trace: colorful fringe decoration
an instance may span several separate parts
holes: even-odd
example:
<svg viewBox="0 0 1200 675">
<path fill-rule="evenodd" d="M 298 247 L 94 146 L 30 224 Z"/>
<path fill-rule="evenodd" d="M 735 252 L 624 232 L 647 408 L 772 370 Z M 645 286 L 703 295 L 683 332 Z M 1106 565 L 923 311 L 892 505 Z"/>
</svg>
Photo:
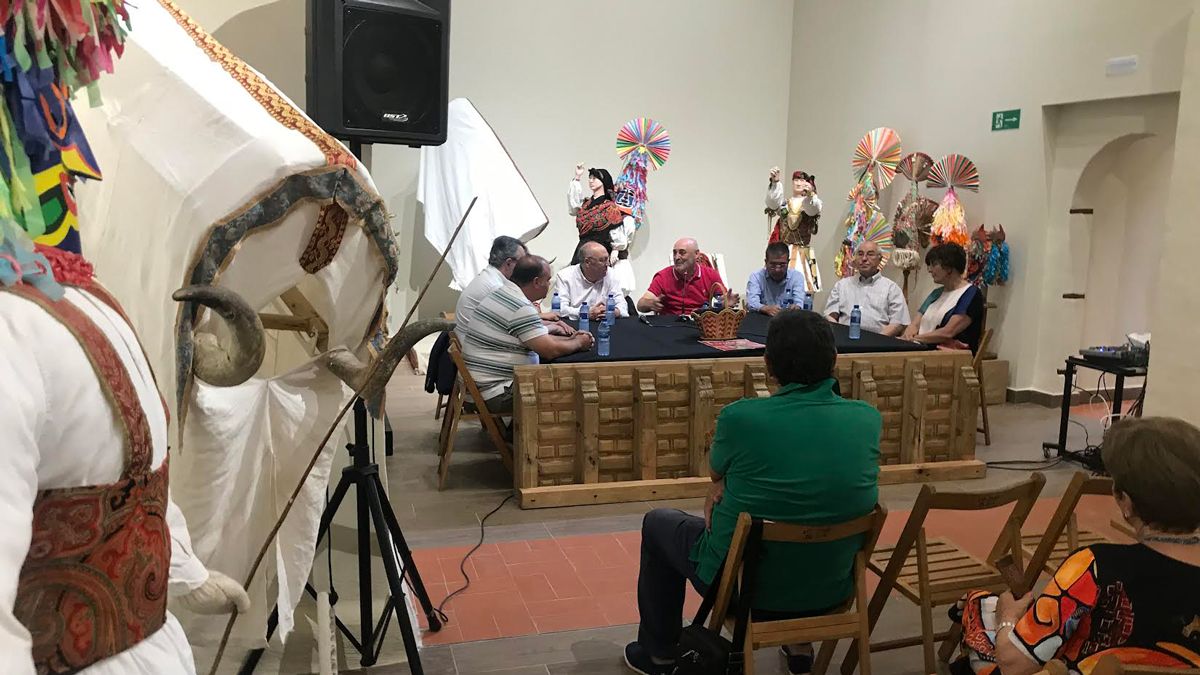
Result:
<svg viewBox="0 0 1200 675">
<path fill-rule="evenodd" d="M 958 200 L 955 189 L 949 188 L 938 209 L 934 212 L 931 232 L 934 244 L 955 243 L 965 248 L 969 240 L 964 211 Z"/>
<path fill-rule="evenodd" d="M 855 272 L 852 266 L 853 252 L 863 241 L 875 241 L 879 246 L 885 266 L 894 248 L 892 228 L 878 207 L 872 171 L 864 174 L 848 195 L 849 206 L 843 222 L 847 228 L 846 234 L 835 260 L 835 272 L 841 278 L 852 276 Z"/>
<path fill-rule="evenodd" d="M 1009 247 L 1006 241 L 1006 237 L 1002 225 L 989 233 L 990 245 L 990 251 L 983 275 L 983 280 L 986 285 L 1004 285 L 1009 280 Z"/>
<path fill-rule="evenodd" d="M 645 217 L 645 206 L 647 199 L 647 180 L 648 170 L 661 168 L 669 158 L 671 146 L 669 134 L 661 124 L 650 118 L 641 117 L 630 120 L 618 131 L 616 145 L 618 156 L 626 162 L 615 184 L 615 201 L 622 210 L 633 217 L 637 228 L 643 225 Z"/>
<path fill-rule="evenodd" d="M 129 18 L 123 0 L 0 0 L 0 85 L 5 105 L 0 117 L 0 218 L 8 218 L 37 241 L 79 252 L 79 242 L 74 201 L 69 189 L 76 178 L 100 178 L 99 170 L 71 108 L 70 100 L 76 90 L 87 87 L 92 105 L 99 104 L 98 77 L 113 70 L 114 60 L 122 54 Z M 5 251 L 16 260 L 16 251 Z"/>
</svg>

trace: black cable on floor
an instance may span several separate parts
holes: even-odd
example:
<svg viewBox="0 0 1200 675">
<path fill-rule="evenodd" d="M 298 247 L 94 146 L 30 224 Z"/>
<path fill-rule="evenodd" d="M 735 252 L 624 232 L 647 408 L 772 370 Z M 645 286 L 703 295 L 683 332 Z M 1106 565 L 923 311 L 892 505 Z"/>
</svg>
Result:
<svg viewBox="0 0 1200 675">
<path fill-rule="evenodd" d="M 435 610 L 441 620 L 444 624 L 449 622 L 448 616 L 444 613 L 443 608 L 454 597 L 468 589 L 471 583 L 471 579 L 465 570 L 465 562 L 484 544 L 485 534 L 485 526 L 487 519 L 497 512 L 510 500 L 514 497 L 516 493 L 510 493 L 493 509 L 480 520 L 480 535 L 478 543 L 466 553 L 460 563 L 460 572 L 465 580 L 465 584 L 444 598 Z"/>
</svg>

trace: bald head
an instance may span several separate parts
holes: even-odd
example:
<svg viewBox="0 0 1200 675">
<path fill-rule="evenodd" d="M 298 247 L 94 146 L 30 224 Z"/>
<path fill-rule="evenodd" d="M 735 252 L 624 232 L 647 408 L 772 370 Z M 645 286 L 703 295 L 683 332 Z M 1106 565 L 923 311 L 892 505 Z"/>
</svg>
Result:
<svg viewBox="0 0 1200 675">
<path fill-rule="evenodd" d="M 856 250 L 853 263 L 855 268 L 864 279 L 873 276 L 880 270 L 882 263 L 881 253 L 878 244 L 872 241 L 863 241 Z"/>
<path fill-rule="evenodd" d="M 673 264 L 675 272 L 681 275 L 689 276 L 695 272 L 698 249 L 698 242 L 693 238 L 681 238 L 674 243 L 673 248 Z"/>
<path fill-rule="evenodd" d="M 580 272 L 590 283 L 597 283 L 606 276 L 608 269 L 609 252 L 601 243 L 590 241 L 582 244 L 579 248 Z"/>
</svg>

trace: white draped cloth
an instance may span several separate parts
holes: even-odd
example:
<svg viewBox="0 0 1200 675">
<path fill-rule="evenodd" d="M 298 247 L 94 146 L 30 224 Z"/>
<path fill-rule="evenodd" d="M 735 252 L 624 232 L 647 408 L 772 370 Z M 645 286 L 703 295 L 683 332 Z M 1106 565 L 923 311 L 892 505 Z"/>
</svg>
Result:
<svg viewBox="0 0 1200 675">
<path fill-rule="evenodd" d="M 473 198 L 479 198 L 445 260 L 452 273 L 451 289 L 462 290 L 485 268 L 493 238 L 506 234 L 527 241 L 540 234 L 548 223 L 548 218 L 509 154 L 491 127 L 468 99 L 458 98 L 449 103 L 446 142 L 442 146 L 422 146 L 417 197 L 424 207 L 425 238 L 439 252 L 444 249 Z"/>
<path fill-rule="evenodd" d="M 8 675 L 34 674 L 30 634 L 13 614 L 19 574 L 30 546 L 34 503 L 38 490 L 107 484 L 119 481 L 125 465 L 124 438 L 86 353 L 66 327 L 33 302 L 6 292 L 0 292 L 0 532 L 0 671 Z M 95 323 L 114 348 L 131 379 L 148 422 L 153 444 L 152 469 L 160 468 L 169 451 L 167 422 L 158 392 L 134 332 L 114 310 L 87 292 L 69 288 L 65 297 Z M 168 613 L 166 625 L 135 646 L 81 671 L 87 675 L 171 675 L 195 673 L 192 652 L 178 620 Z M 185 518 L 173 501 L 168 503 L 167 520 L 172 542 L 168 594 L 179 596 L 202 586 L 209 573 L 193 554 Z"/>
<path fill-rule="evenodd" d="M 383 297 L 396 265 L 395 244 L 383 204 L 366 169 L 260 75 L 158 0 L 128 5 L 133 27 L 119 68 L 104 80 L 104 107 L 77 106 L 78 115 L 104 173 L 104 181 L 79 186 L 82 247 L 113 294 L 124 303 L 160 377 L 183 442 L 172 450 L 172 493 L 190 522 L 196 553 L 208 567 L 244 582 L 254 557 L 283 510 L 322 435 L 353 392 L 319 363 L 313 339 L 302 334 L 267 331 L 267 359 L 257 375 L 238 387 L 215 388 L 186 376 L 182 386 L 175 379 L 186 357 L 180 331 L 188 321 L 171 297 L 173 290 L 194 283 L 193 271 L 205 277 L 199 281 L 234 290 L 259 312 L 289 313 L 278 296 L 296 287 L 328 328 L 328 349 L 344 346 L 365 360 L 368 341 L 381 321 Z M 263 645 L 268 614 L 279 605 L 278 637 L 286 637 L 312 566 L 332 457 L 345 439 L 345 427 L 329 441 L 250 587 L 251 611 L 239 614 L 224 666 L 238 663 L 240 650 Z M 298 262 L 312 242 L 333 240 L 316 236 L 320 210 L 332 201 L 329 190 L 356 198 L 355 205 L 376 216 L 371 225 L 351 215 L 332 255 L 327 265 L 311 273 Z M 228 616 L 199 616 L 179 612 L 193 646 L 212 647 L 221 634 Z M 223 335 L 224 327 L 202 312 L 195 328 Z M 201 667 L 209 650 L 197 652 Z M 313 185 L 326 191 L 314 198 Z"/>
</svg>

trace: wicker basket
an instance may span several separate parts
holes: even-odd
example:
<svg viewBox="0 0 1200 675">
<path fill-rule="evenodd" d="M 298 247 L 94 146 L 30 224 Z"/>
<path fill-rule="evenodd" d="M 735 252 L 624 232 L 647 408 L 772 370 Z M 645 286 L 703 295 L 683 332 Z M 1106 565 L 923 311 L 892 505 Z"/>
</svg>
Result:
<svg viewBox="0 0 1200 675">
<path fill-rule="evenodd" d="M 739 307 L 726 307 L 718 311 L 708 309 L 693 313 L 692 317 L 699 329 L 699 340 L 728 340 L 737 338 L 738 331 L 747 314 L 746 309 Z M 723 297 L 728 298 L 728 290 L 720 284 L 713 284 L 709 292 L 709 306 L 717 291 L 721 291 Z"/>
<path fill-rule="evenodd" d="M 747 314 L 746 310 L 726 308 L 719 311 L 707 310 L 700 312 L 693 313 L 693 318 L 699 329 L 699 340 L 726 340 L 735 339 L 742 323 Z"/>
</svg>

